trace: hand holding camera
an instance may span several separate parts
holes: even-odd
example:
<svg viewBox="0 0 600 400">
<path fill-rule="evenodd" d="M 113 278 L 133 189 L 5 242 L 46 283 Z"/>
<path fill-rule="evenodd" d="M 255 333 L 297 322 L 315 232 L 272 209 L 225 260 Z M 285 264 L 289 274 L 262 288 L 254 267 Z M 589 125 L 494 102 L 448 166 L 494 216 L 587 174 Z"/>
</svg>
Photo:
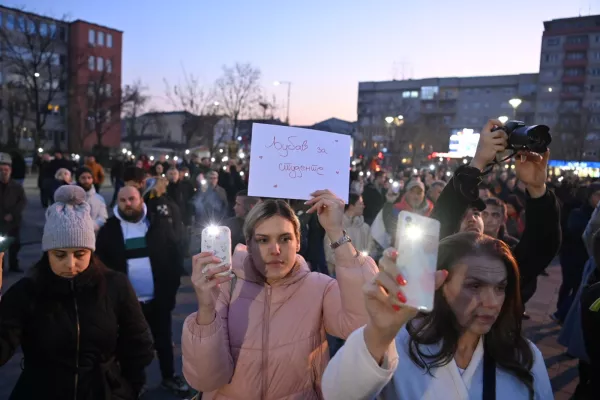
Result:
<svg viewBox="0 0 600 400">
<path fill-rule="evenodd" d="M 508 134 L 502 129 L 504 125 L 501 121 L 494 119 L 490 119 L 482 129 L 477 147 L 476 152 L 470 165 L 482 171 L 486 168 L 486 166 L 494 161 L 497 153 L 502 152 L 507 148 L 508 142 Z"/>
</svg>

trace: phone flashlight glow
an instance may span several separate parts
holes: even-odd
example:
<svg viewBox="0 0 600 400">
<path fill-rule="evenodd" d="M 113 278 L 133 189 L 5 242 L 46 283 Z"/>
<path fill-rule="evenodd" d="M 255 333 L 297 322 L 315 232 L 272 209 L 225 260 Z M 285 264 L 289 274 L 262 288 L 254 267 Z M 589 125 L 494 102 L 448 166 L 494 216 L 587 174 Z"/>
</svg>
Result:
<svg viewBox="0 0 600 400">
<path fill-rule="evenodd" d="M 200 185 L 206 185 L 207 181 L 203 179 L 202 179 L 200 183 L 202 184 Z"/>
<path fill-rule="evenodd" d="M 218 235 L 219 231 L 219 227 L 215 225 L 211 225 L 207 227 L 207 233 L 210 235 L 214 236 Z"/>
<path fill-rule="evenodd" d="M 0 236 L 0 243 L 4 241 L 5 239 L 5 237 L 4 236 Z"/>
<path fill-rule="evenodd" d="M 407 238 L 411 240 L 418 240 L 422 237 L 423 233 L 423 230 L 419 227 L 414 224 L 408 224 L 405 231 L 406 235 Z"/>
</svg>

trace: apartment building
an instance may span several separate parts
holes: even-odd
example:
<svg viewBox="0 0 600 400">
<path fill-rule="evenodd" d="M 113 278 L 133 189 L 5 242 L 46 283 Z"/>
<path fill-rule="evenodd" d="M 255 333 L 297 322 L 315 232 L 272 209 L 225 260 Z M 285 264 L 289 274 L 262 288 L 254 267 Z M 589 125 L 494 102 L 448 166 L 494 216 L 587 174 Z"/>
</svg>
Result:
<svg viewBox="0 0 600 400">
<path fill-rule="evenodd" d="M 65 21 L 31 13 L 18 9 L 0 6 L 0 144 L 32 151 L 39 147 L 47 150 L 56 149 L 73 152 L 88 151 L 96 144 L 98 136 L 103 136 L 103 145 L 109 147 L 118 146 L 120 141 L 120 103 L 122 32 L 83 21 Z M 100 135 L 96 132 L 101 124 Z M 91 59 L 93 55 L 93 69 Z"/>
<path fill-rule="evenodd" d="M 515 117 L 533 124 L 535 113 L 535 102 L 537 90 L 538 74 L 521 74 L 507 76 L 457 77 L 378 82 L 359 82 L 356 152 L 366 154 L 387 153 L 392 152 L 404 158 L 419 157 L 435 151 L 447 152 L 450 135 L 466 129 L 479 130 L 488 119 L 502 116 Z M 521 103 L 516 109 L 508 102 L 515 97 L 521 99 Z"/>
<path fill-rule="evenodd" d="M 600 15 L 552 20 L 545 22 L 540 57 L 539 91 L 536 112 L 538 121 L 554 127 L 556 144 L 553 148 L 553 155 L 568 160 L 597 160 L 600 156 Z"/>
<path fill-rule="evenodd" d="M 368 154 L 390 149 L 396 142 L 395 152 L 412 155 L 447 149 L 448 136 L 465 128 L 478 130 L 487 119 L 500 116 L 515 117 L 529 124 L 549 124 L 553 133 L 552 158 L 566 160 L 600 160 L 600 15 L 551 20 L 544 22 L 540 59 L 539 74 L 453 78 L 445 78 L 359 83 L 357 151 Z M 521 104 L 514 110 L 508 101 L 512 98 L 521 99 Z"/>
</svg>

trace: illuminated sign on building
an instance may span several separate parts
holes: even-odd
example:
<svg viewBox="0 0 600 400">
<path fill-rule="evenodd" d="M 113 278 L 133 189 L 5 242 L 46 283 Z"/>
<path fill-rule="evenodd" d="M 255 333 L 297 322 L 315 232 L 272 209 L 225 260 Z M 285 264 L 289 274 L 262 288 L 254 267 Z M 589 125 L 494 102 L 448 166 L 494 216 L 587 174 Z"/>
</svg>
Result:
<svg viewBox="0 0 600 400">
<path fill-rule="evenodd" d="M 453 157 L 457 158 L 464 157 L 474 157 L 480 135 L 479 133 L 475 133 L 473 129 L 464 129 L 457 133 L 450 136 L 449 150 L 449 154 Z"/>
</svg>

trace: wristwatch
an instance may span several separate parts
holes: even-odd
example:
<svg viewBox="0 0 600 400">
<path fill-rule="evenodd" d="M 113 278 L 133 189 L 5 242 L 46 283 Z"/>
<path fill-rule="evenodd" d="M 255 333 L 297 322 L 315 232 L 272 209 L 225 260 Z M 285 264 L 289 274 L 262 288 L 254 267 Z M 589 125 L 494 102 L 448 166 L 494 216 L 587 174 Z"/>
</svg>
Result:
<svg viewBox="0 0 600 400">
<path fill-rule="evenodd" d="M 344 229 L 343 234 L 343 236 L 338 240 L 337 241 L 330 244 L 330 248 L 334 250 L 341 246 L 341 245 L 352 242 L 350 237 L 348 236 L 346 231 Z"/>
</svg>

